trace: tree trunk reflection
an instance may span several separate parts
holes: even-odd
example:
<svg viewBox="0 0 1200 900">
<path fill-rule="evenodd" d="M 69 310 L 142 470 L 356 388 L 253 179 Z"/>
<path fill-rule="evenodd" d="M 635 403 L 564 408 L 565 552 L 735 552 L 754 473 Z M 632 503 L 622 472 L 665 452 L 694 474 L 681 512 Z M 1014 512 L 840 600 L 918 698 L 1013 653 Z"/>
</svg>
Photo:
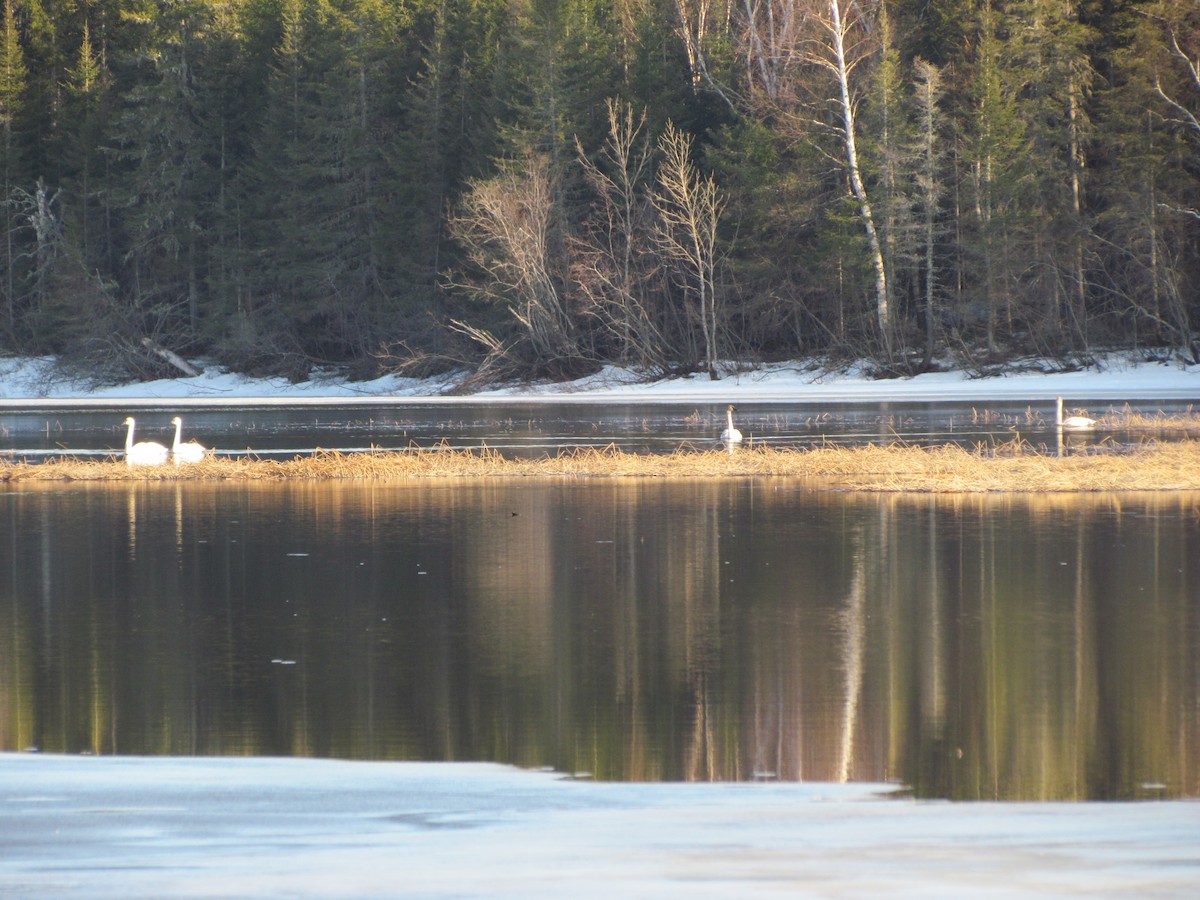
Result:
<svg viewBox="0 0 1200 900">
<path fill-rule="evenodd" d="M 384 759 L 497 760 L 613 779 L 902 780 L 920 795 L 966 798 L 1062 798 L 1200 795 L 1197 734 L 1200 635 L 1195 628 L 1200 530 L 1195 496 L 947 497 L 813 493 L 795 481 L 530 480 L 397 484 L 81 485 L 27 488 L 2 494 L 0 661 L 0 749 L 133 754 L 310 755 Z"/>
</svg>

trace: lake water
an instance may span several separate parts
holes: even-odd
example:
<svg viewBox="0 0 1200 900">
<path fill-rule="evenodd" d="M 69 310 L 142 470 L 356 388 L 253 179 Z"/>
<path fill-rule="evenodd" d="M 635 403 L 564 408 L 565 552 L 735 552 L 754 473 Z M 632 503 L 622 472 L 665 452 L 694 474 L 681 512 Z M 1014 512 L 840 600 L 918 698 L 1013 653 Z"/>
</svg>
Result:
<svg viewBox="0 0 1200 900">
<path fill-rule="evenodd" d="M 181 406 L 185 401 L 141 402 L 135 410 L 126 400 L 85 405 L 0 404 L 0 457 L 33 461 L 62 456 L 105 457 L 122 453 L 126 432 L 123 421 L 131 412 L 137 417 L 137 439 L 171 443 L 173 415 L 184 416 L 184 440 L 194 438 L 221 455 L 293 456 L 321 449 L 345 451 L 442 446 L 458 449 L 487 446 L 509 454 L 534 455 L 554 454 L 563 448 L 615 446 L 630 452 L 671 453 L 682 447 L 711 448 L 725 424 L 725 403 L 624 404 L 573 402 L 537 402 L 399 401 L 395 403 Z M 1020 440 L 1038 446 L 1055 448 L 1054 403 L 992 401 L 975 404 L 956 402 L 804 403 L 740 403 L 736 423 L 749 442 L 782 447 L 805 447 L 872 442 L 991 444 Z M 1193 413 L 1193 402 L 1163 400 L 1138 402 L 1092 401 L 1085 408 L 1094 418 L 1134 410 L 1148 415 Z M 1143 440 L 1146 434 L 1101 430 L 1068 436 L 1070 445 L 1084 446 L 1102 441 L 1122 443 Z"/>
<path fill-rule="evenodd" d="M 311 755 L 369 759 L 496 760 L 609 780 L 749 779 L 900 781 L 922 796 L 1026 799 L 1200 796 L 1200 494 L 921 496 L 817 492 L 796 480 L 522 479 L 404 483 L 20 484 L 0 488 L 0 748 L 109 754 Z"/>
</svg>

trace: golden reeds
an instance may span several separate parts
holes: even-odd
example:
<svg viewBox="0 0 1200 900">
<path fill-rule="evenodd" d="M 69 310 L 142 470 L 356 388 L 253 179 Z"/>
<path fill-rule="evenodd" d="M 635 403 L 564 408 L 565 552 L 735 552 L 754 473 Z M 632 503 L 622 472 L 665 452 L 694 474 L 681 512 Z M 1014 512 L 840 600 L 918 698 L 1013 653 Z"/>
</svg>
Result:
<svg viewBox="0 0 1200 900">
<path fill-rule="evenodd" d="M 494 450 L 419 449 L 354 453 L 323 451 L 286 460 L 213 457 L 197 464 L 129 467 L 119 460 L 87 461 L 64 457 L 39 464 L 0 461 L 0 482 L 43 481 L 110 481 L 371 479 L 384 480 L 469 477 L 670 478 L 785 477 L 815 479 L 814 489 L 876 491 L 952 492 L 1015 492 L 1200 490 L 1200 442 L 1187 440 L 1175 442 L 1151 442 L 1128 450 L 1108 446 L 1062 457 L 1050 456 L 1020 442 L 994 447 L 871 445 L 856 447 L 825 447 L 806 450 L 760 446 L 731 452 L 683 447 L 667 455 L 628 453 L 615 448 L 575 450 L 538 458 L 509 458 Z"/>
<path fill-rule="evenodd" d="M 1163 433 L 1200 433 L 1200 413 L 1195 412 L 1190 406 L 1181 413 L 1169 414 L 1159 411 L 1149 415 L 1135 410 L 1127 404 L 1121 410 L 1113 409 L 1098 418 L 1096 427 L 1116 431 Z"/>
</svg>

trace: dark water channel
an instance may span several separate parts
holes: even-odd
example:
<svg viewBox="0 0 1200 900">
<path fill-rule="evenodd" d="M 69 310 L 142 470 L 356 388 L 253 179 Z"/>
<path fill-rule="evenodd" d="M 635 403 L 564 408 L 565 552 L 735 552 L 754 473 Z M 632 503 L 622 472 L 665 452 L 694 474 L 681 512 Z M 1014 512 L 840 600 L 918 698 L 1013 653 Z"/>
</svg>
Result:
<svg viewBox="0 0 1200 900">
<path fill-rule="evenodd" d="M 62 456 L 103 457 L 121 454 L 126 432 L 123 421 L 132 411 L 137 421 L 137 439 L 171 443 L 173 415 L 184 418 L 184 440 L 194 438 L 222 455 L 294 456 L 319 449 L 349 451 L 441 446 L 459 449 L 487 446 L 511 455 L 551 455 L 574 448 L 615 446 L 630 452 L 670 453 L 682 448 L 711 448 L 725 424 L 725 403 L 614 404 L 529 402 L 450 403 L 405 401 L 392 404 L 199 406 L 183 408 L 178 404 L 131 409 L 114 401 L 111 405 L 43 408 L 0 404 L 0 458 L 35 461 Z M 807 403 L 740 403 L 736 423 L 750 443 L 804 448 L 832 444 L 891 443 L 989 445 L 1017 440 L 1054 448 L 1054 403 L 989 401 L 976 404 L 953 402 Z M 1114 401 L 1071 404 L 1096 417 L 1110 415 L 1117 419 L 1127 411 L 1165 415 L 1193 414 L 1194 403 L 1177 401 L 1142 401 L 1130 405 Z M 1070 442 L 1080 447 L 1101 442 L 1131 443 L 1147 435 L 1103 427 L 1091 433 L 1070 435 Z"/>
<path fill-rule="evenodd" d="M 24 484 L 0 489 L 0 748 L 109 754 L 313 755 L 371 759 L 496 760 L 612 779 L 896 780 L 927 796 L 1031 799 L 1200 796 L 1200 494 L 957 497 L 820 493 L 790 480 L 522 480 L 398 484 Z"/>
</svg>

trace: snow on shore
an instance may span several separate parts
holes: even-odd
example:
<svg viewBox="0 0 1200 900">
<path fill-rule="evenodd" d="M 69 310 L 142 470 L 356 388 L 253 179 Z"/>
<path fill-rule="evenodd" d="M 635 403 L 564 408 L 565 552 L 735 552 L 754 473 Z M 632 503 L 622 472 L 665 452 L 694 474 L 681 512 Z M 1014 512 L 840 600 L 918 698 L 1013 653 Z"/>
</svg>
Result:
<svg viewBox="0 0 1200 900">
<path fill-rule="evenodd" d="M 361 762 L 303 759 L 83 757 L 0 753 L 0 895 L 75 897 L 338 897 L 443 896 L 562 897 L 976 897 L 1057 896 L 1192 897 L 1200 885 L 1200 803 L 1186 801 L 1096 804 L 919 802 L 886 797 L 887 785 L 775 784 L 608 784 L 565 780 L 558 775 L 487 764 Z"/>
<path fill-rule="evenodd" d="M 148 403 L 169 399 L 188 405 L 264 403 L 393 403 L 398 400 L 455 403 L 496 400 L 647 403 L 679 401 L 714 402 L 786 401 L 825 402 L 899 400 L 1048 400 L 1060 395 L 1075 400 L 1200 400 L 1200 366 L 1185 366 L 1178 363 L 1134 363 L 1126 357 L 1110 357 L 1096 369 L 1048 374 L 1032 372 L 976 379 L 960 371 L 924 374 L 909 378 L 877 380 L 852 371 L 831 374 L 798 365 L 778 364 L 712 381 L 702 375 L 644 383 L 628 372 L 612 368 L 576 382 L 493 389 L 465 396 L 446 396 L 453 383 L 447 380 L 425 380 L 388 376 L 368 382 L 353 382 L 331 375 L 292 385 L 283 378 L 247 378 L 209 366 L 202 375 L 98 388 L 70 381 L 56 371 L 53 360 L 44 358 L 0 358 L 0 403 L 8 406 L 92 403 Z"/>
</svg>

